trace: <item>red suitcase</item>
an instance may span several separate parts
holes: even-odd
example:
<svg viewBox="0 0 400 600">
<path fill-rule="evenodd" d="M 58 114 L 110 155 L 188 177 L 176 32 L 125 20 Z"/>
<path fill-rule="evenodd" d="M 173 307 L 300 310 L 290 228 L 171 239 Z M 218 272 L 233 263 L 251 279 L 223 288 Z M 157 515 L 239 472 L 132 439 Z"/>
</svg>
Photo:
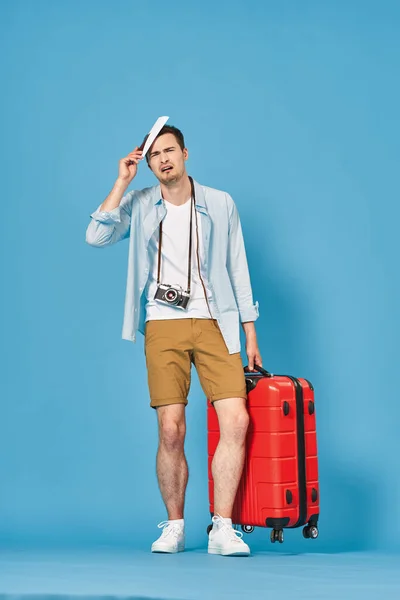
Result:
<svg viewBox="0 0 400 600">
<path fill-rule="evenodd" d="M 233 510 L 232 522 L 248 533 L 252 532 L 255 526 L 272 528 L 270 541 L 283 543 L 283 528 L 303 527 L 303 535 L 307 538 L 318 537 L 319 495 L 316 423 L 313 387 L 309 381 L 289 376 L 274 375 L 255 365 L 256 372 L 251 372 L 245 366 L 245 373 L 248 395 L 247 406 L 250 418 L 246 444 L 246 459 Z M 214 514 L 213 483 L 211 465 L 219 439 L 219 427 L 216 411 L 209 401 L 207 412 L 208 434 L 208 470 L 210 515 Z"/>
</svg>

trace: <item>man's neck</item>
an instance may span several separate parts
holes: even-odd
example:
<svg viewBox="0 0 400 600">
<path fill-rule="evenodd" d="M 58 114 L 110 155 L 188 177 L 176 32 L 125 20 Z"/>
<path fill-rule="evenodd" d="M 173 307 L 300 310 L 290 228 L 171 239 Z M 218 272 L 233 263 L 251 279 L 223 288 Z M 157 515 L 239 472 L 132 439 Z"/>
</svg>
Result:
<svg viewBox="0 0 400 600">
<path fill-rule="evenodd" d="M 179 181 L 167 186 L 161 183 L 161 192 L 163 199 L 176 205 L 181 205 L 185 203 L 190 198 L 191 194 L 191 186 L 190 181 L 188 175 L 184 175 Z"/>
</svg>

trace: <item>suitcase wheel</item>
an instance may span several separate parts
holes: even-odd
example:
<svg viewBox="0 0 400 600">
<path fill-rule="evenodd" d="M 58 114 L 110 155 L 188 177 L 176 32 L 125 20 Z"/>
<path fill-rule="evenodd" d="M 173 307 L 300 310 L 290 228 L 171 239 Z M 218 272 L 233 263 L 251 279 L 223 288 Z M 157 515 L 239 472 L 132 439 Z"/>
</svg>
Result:
<svg viewBox="0 0 400 600">
<path fill-rule="evenodd" d="M 254 530 L 254 526 L 244 525 L 242 525 L 241 528 L 243 532 L 248 533 L 252 533 Z"/>
<path fill-rule="evenodd" d="M 318 537 L 319 533 L 318 527 L 313 525 L 311 526 L 308 525 L 303 528 L 303 536 L 307 539 L 315 539 Z"/>
<path fill-rule="evenodd" d="M 284 539 L 284 537 L 283 530 L 277 530 L 273 529 L 271 532 L 270 539 L 272 543 L 275 543 L 277 540 L 279 543 L 283 543 Z"/>
</svg>

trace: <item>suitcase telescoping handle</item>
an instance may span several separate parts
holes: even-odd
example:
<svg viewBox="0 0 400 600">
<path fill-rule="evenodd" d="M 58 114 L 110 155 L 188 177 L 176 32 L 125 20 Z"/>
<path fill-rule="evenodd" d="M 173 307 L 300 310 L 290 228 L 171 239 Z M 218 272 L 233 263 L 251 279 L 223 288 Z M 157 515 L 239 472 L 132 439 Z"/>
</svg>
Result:
<svg viewBox="0 0 400 600">
<path fill-rule="evenodd" d="M 245 372 L 248 373 L 252 373 L 255 371 L 257 371 L 266 377 L 271 377 L 274 375 L 256 364 L 254 364 L 254 370 L 252 371 L 249 370 L 247 365 L 245 368 Z"/>
</svg>

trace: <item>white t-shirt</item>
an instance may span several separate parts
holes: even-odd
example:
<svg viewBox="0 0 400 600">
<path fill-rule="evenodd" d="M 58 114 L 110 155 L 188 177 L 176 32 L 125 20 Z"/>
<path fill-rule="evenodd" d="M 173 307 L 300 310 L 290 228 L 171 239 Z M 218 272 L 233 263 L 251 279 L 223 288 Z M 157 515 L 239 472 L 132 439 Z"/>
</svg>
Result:
<svg viewBox="0 0 400 600">
<path fill-rule="evenodd" d="M 148 249 L 150 262 L 149 279 L 144 292 L 146 296 L 146 320 L 194 318 L 211 318 L 198 272 L 197 254 L 196 219 L 195 210 L 193 206 L 192 227 L 192 254 L 191 287 L 190 298 L 186 309 L 169 305 L 154 299 L 157 288 L 158 254 L 159 244 L 159 227 L 155 232 L 150 240 Z M 190 199 L 182 205 L 178 206 L 164 200 L 167 213 L 163 220 L 162 231 L 162 246 L 160 283 L 170 285 L 180 285 L 183 290 L 187 292 L 188 273 L 190 214 L 192 200 Z M 204 254 L 201 241 L 202 237 L 201 222 L 200 216 L 197 214 L 199 242 L 199 252 L 201 275 L 208 294 L 207 283 L 205 278 L 203 265 L 204 261 Z"/>
</svg>

